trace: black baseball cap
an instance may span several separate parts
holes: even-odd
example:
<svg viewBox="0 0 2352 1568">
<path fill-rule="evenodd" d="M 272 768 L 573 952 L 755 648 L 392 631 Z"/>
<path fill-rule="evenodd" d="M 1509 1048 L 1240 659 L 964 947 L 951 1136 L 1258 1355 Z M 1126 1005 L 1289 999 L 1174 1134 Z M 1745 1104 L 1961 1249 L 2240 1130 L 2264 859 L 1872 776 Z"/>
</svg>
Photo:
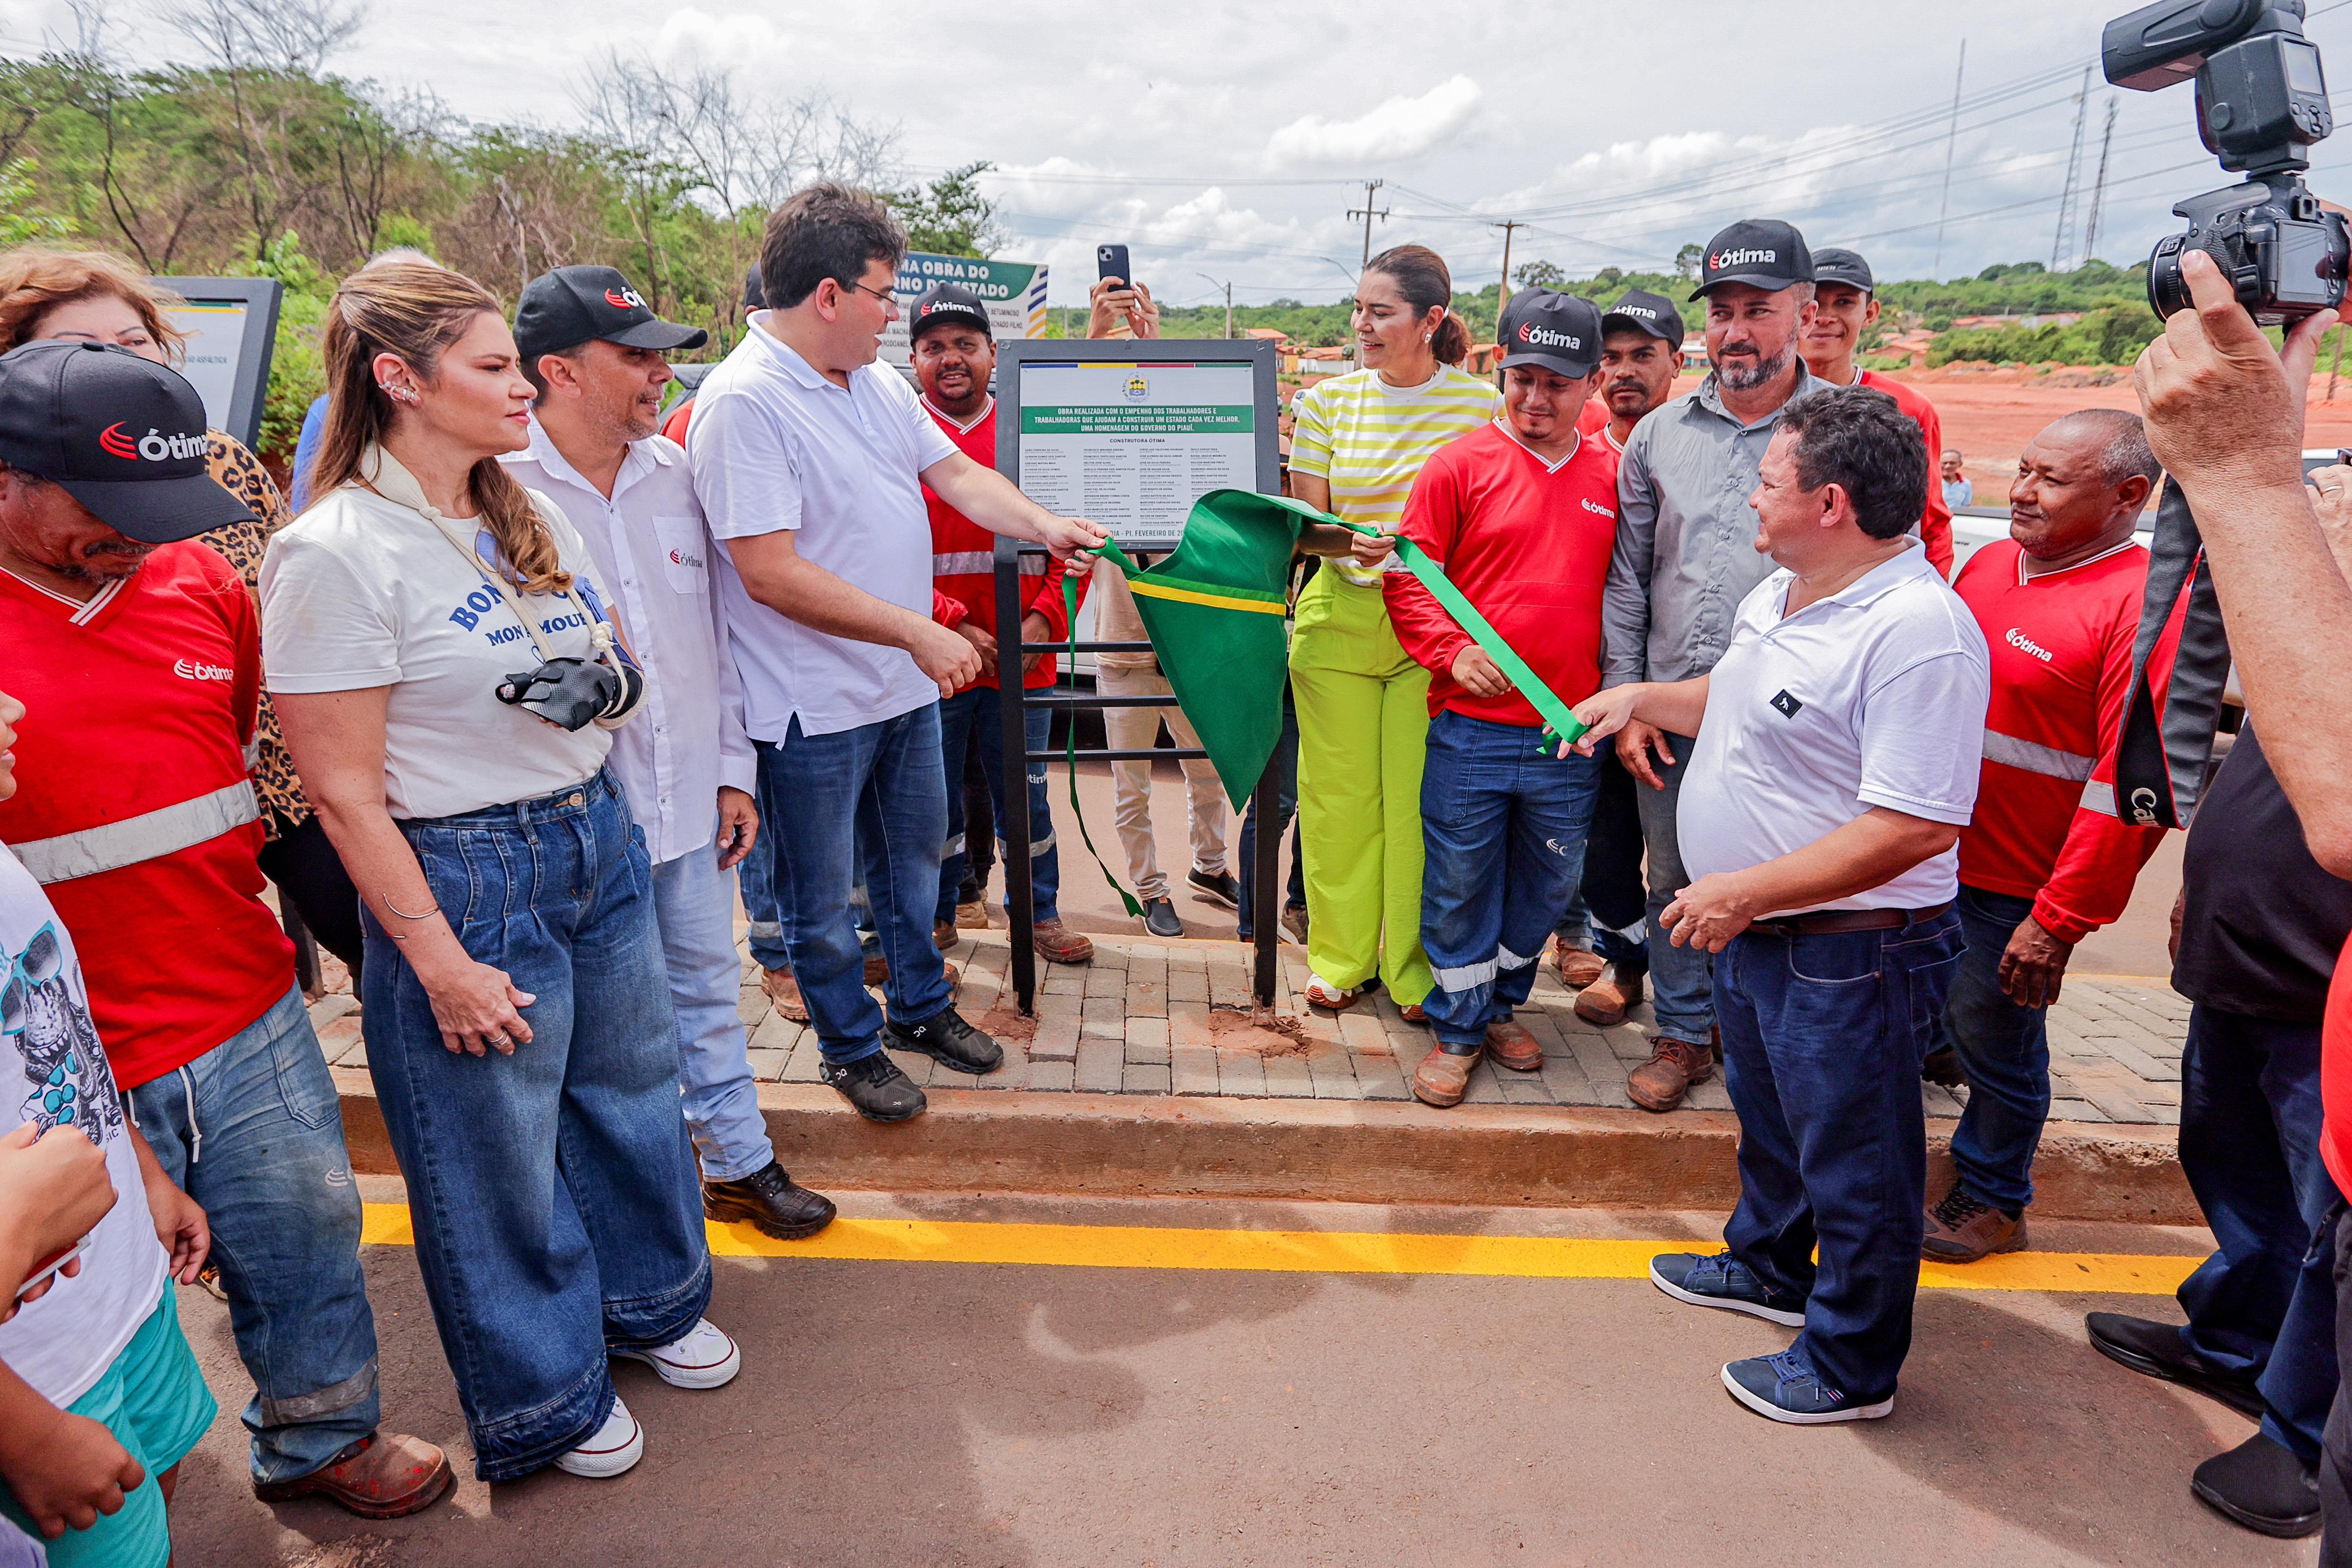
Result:
<svg viewBox="0 0 2352 1568">
<path fill-rule="evenodd" d="M 1497 369 L 1531 364 L 1573 379 L 1589 375 L 1598 365 L 1601 350 L 1601 324 L 1598 307 L 1583 297 L 1547 289 L 1528 288 L 1514 294 L 1501 314 L 1497 340 L 1503 351 Z"/>
<path fill-rule="evenodd" d="M 175 371 L 118 347 L 92 342 L 40 340 L 0 355 L 0 461 L 57 484 L 100 520 L 132 539 L 154 545 L 173 542 L 254 517 L 250 508 L 211 477 L 209 425 L 202 400 L 192 385 Z"/>
<path fill-rule="evenodd" d="M 1867 293 L 1874 290 L 1874 274 L 1867 261 L 1856 251 L 1841 247 L 1825 247 L 1811 253 L 1814 280 L 1818 284 L 1833 283 L 1854 287 Z"/>
<path fill-rule="evenodd" d="M 970 289 L 944 281 L 932 286 L 916 302 L 908 313 L 910 342 L 932 327 L 950 325 L 973 326 L 992 341 L 992 329 L 983 303 Z"/>
<path fill-rule="evenodd" d="M 1671 349 L 1679 349 L 1685 336 L 1685 326 L 1677 306 L 1664 297 L 1645 291 L 1630 290 L 1602 316 L 1601 331 L 1638 330 L 1664 340 Z"/>
<path fill-rule="evenodd" d="M 661 350 L 701 348 L 709 340 L 706 329 L 660 320 L 618 270 L 607 267 L 579 265 L 560 267 L 531 280 L 521 294 L 514 325 L 517 345 L 526 364 L 534 364 L 541 355 L 565 350 L 590 340 L 603 340 L 627 347 Z"/>
<path fill-rule="evenodd" d="M 755 262 L 748 270 L 745 278 L 741 307 L 748 312 L 766 308 L 766 304 L 760 269 Z"/>
<path fill-rule="evenodd" d="M 1737 282 L 1772 291 L 1815 279 L 1811 255 L 1801 233 L 1793 225 L 1776 220 L 1742 220 L 1718 232 L 1706 248 L 1698 286 L 1689 298 L 1698 299 L 1721 284 Z"/>
</svg>

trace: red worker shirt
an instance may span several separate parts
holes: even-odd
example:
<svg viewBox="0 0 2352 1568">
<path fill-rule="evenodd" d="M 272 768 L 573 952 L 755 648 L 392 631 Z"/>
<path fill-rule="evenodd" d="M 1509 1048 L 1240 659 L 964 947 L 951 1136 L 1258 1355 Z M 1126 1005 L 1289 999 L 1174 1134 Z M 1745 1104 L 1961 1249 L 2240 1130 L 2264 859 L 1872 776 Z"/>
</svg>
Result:
<svg viewBox="0 0 2352 1568">
<path fill-rule="evenodd" d="M 257 618 L 252 597 L 234 570 L 208 547 L 186 541 L 158 548 L 133 576 L 78 604 L 0 571 L 0 644 L 9 651 L 0 682 L 27 707 L 16 745 L 17 792 L 0 805 L 0 841 L 19 848 L 31 869 L 88 852 L 104 862 L 138 852 L 141 835 L 129 820 L 201 801 L 185 811 L 145 824 L 153 835 L 252 810 L 246 748 L 254 739 L 261 680 Z M 249 1026 L 285 996 L 294 982 L 292 946 L 260 897 L 265 883 L 257 860 L 266 834 L 257 816 L 174 851 L 47 883 L 45 890 L 73 938 L 88 984 L 89 1009 L 120 1085 L 131 1089 L 188 1063 Z"/>
<path fill-rule="evenodd" d="M 935 620 L 950 628 L 968 622 L 985 630 L 1002 644 L 1007 641 L 997 626 L 993 555 L 996 536 L 954 509 L 925 485 L 923 492 L 929 518 L 934 553 Z M 1024 613 L 1034 611 L 1046 618 L 1052 640 L 1066 640 L 1069 628 L 1061 593 L 1065 565 L 1052 557 L 1022 557 L 1020 596 Z M 923 408 L 952 443 L 973 460 L 992 470 L 996 454 L 996 403 L 992 396 L 985 411 L 971 425 L 960 425 L 924 398 Z M 1056 677 L 1056 656 L 1045 654 L 1024 678 L 1024 686 L 1032 689 L 1053 685 Z M 996 674 L 986 671 L 966 689 L 998 687 Z M 1082 601 L 1087 580 L 1081 579 L 1077 595 Z"/>
<path fill-rule="evenodd" d="M 1952 537 L 1952 514 L 1944 498 L 1938 476 L 1942 445 L 1940 419 L 1932 402 L 1926 396 L 1904 383 L 1866 369 L 1861 371 L 1858 384 L 1890 395 L 1900 410 L 1920 426 L 1927 455 L 1927 482 L 1926 504 L 1919 533 L 1930 561 L 1948 580 L 1952 574 L 1955 553 Z"/>
<path fill-rule="evenodd" d="M 2119 916 L 2163 830 L 2126 826 L 2113 813 L 2110 784 L 2105 811 L 2084 803 L 2094 775 L 2112 779 L 2111 758 L 2129 696 L 2133 650 L 2148 564 L 2147 551 L 2132 542 L 2067 570 L 2023 578 L 2021 548 L 2004 539 L 1977 549 L 1953 586 L 1975 615 L 1990 650 L 1991 690 L 1976 810 L 1959 842 L 1959 881 L 1968 886 L 2035 900 L 2032 917 L 2063 942 L 2074 943 Z"/>
<path fill-rule="evenodd" d="M 1567 457 L 1549 465 L 1511 435 L 1499 420 L 1446 444 L 1429 459 L 1412 490 L 1398 529 L 1444 567 L 1447 577 L 1556 695 L 1572 705 L 1600 689 L 1601 597 L 1616 534 L 1616 462 L 1605 443 L 1581 438 Z M 1396 634 L 1406 652 L 1433 673 L 1428 701 L 1432 715 L 1448 709 L 1475 718 L 1533 727 L 1544 722 L 1516 688 L 1498 697 L 1474 696 L 1451 675 L 1452 660 L 1472 639 L 1410 572 L 1391 571 L 1383 575 L 1383 594 Z"/>
<path fill-rule="evenodd" d="M 2322 1143 L 2323 1159 L 2340 1194 L 2352 1195 L 2352 941 L 2348 941 L 2336 965 L 2322 1029 L 2322 1082 L 2325 1116 Z"/>
</svg>

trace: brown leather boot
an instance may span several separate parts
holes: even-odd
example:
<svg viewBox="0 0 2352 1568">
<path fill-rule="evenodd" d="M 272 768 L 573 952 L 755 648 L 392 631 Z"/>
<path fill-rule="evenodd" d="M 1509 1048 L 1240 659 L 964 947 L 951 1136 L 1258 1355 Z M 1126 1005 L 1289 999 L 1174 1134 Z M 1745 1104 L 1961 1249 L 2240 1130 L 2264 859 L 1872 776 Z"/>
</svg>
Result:
<svg viewBox="0 0 2352 1568">
<path fill-rule="evenodd" d="M 1037 953 L 1050 961 L 1068 965 L 1088 964 L 1094 955 L 1094 946 L 1086 935 L 1068 929 L 1060 919 L 1036 922 L 1034 926 L 1034 947 Z"/>
<path fill-rule="evenodd" d="M 255 1485 L 256 1497 L 268 1503 L 312 1496 L 322 1496 L 358 1516 L 373 1519 L 394 1519 L 425 1510 L 451 1488 L 455 1478 L 443 1450 L 417 1437 L 381 1431 L 359 1441 L 325 1467 L 293 1479 Z"/>
<path fill-rule="evenodd" d="M 1541 1069 L 1543 1060 L 1540 1043 L 1525 1027 L 1514 1020 L 1501 1020 L 1489 1024 L 1486 1036 L 1486 1047 L 1498 1065 L 1519 1072 L 1532 1072 Z"/>
<path fill-rule="evenodd" d="M 809 1021 L 809 1013 L 793 974 L 788 970 L 763 969 L 761 983 L 763 993 L 771 1001 L 778 1014 L 790 1021 L 803 1023 Z"/>
<path fill-rule="evenodd" d="M 1412 1081 L 1412 1093 L 1425 1103 L 1443 1109 L 1458 1105 L 1466 1092 L 1467 1080 L 1482 1053 L 1453 1054 L 1439 1047 L 1432 1050 L 1416 1069 Z"/>
<path fill-rule="evenodd" d="M 1605 971 L 1580 991 L 1572 1009 L 1577 1017 L 1598 1027 L 1610 1027 L 1622 1022 L 1628 1009 L 1643 1000 L 1644 982 L 1643 973 L 1613 963 Z"/>
<path fill-rule="evenodd" d="M 957 925 L 952 921 L 935 922 L 934 934 L 935 945 L 942 953 L 951 948 L 959 939 Z"/>
<path fill-rule="evenodd" d="M 1712 1045 L 1664 1038 L 1654 1040 L 1653 1057 L 1629 1072 L 1625 1088 L 1629 1097 L 1641 1108 L 1660 1113 L 1679 1106 L 1689 1088 L 1706 1082 L 1715 1072 Z"/>
<path fill-rule="evenodd" d="M 1604 960 L 1589 947 L 1570 945 L 1563 939 L 1555 938 L 1554 959 L 1563 983 L 1573 989 L 1580 989 L 1591 985 L 1601 977 L 1606 965 Z"/>
</svg>

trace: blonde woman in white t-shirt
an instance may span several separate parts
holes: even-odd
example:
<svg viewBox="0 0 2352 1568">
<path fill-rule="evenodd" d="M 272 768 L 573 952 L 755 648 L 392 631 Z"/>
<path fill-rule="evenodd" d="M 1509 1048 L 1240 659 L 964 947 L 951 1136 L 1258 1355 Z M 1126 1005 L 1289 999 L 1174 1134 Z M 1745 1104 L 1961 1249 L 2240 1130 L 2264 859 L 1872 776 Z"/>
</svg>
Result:
<svg viewBox="0 0 2352 1568">
<path fill-rule="evenodd" d="M 680 1108 L 678 1040 L 662 964 L 646 852 L 604 756 L 644 688 L 590 576 L 584 544 L 551 502 L 521 487 L 497 458 L 525 446 L 531 390 L 496 300 L 469 279 L 430 265 L 387 265 L 353 275 L 336 294 L 323 338 L 332 401 L 308 511 L 272 542 L 262 577 L 266 671 L 297 766 L 365 905 L 368 1063 L 408 1189 L 421 1269 L 485 1481 L 509 1480 L 551 1463 L 578 1475 L 618 1475 L 642 1454 L 643 1434 L 614 1392 L 607 1355 L 638 1358 L 678 1386 L 717 1387 L 740 1367 L 737 1347 L 701 1316 L 712 1288 L 698 1178 Z"/>
</svg>

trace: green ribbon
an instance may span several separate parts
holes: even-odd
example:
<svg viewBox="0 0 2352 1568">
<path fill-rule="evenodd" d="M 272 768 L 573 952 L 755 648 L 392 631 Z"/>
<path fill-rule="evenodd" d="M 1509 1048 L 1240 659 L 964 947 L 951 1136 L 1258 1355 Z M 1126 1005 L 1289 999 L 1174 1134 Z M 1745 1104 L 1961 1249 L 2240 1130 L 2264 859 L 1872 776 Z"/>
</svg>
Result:
<svg viewBox="0 0 2352 1568">
<path fill-rule="evenodd" d="M 1543 732 L 1547 752 L 1580 738 L 1589 728 L 1500 635 L 1444 573 L 1442 565 L 1430 558 L 1412 539 L 1398 536 L 1394 551 L 1408 571 L 1420 581 L 1546 721 Z M 1380 528 L 1329 517 L 1328 520 L 1359 534 L 1379 538 Z"/>
</svg>

